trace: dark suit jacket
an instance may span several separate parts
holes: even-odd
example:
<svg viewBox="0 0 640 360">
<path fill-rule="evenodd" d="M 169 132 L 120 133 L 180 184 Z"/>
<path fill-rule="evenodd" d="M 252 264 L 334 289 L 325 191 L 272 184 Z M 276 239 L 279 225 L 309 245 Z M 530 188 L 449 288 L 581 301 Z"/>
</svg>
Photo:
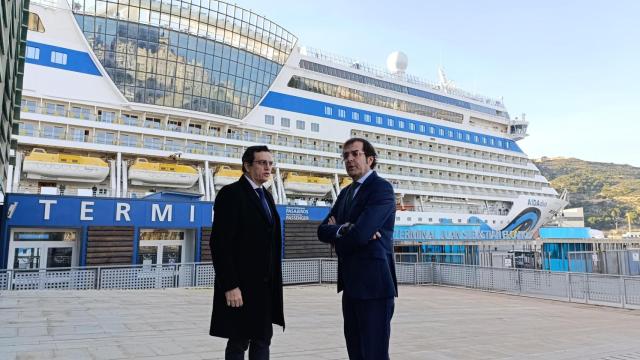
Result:
<svg viewBox="0 0 640 360">
<path fill-rule="evenodd" d="M 373 172 L 360 187 L 353 199 L 350 211 L 345 210 L 345 196 L 348 189 L 344 189 L 340 193 L 328 216 L 318 228 L 318 236 L 321 241 L 335 245 L 336 252 L 338 256 L 338 292 L 344 290 L 344 295 L 354 299 L 373 299 L 397 296 L 397 284 L 393 251 L 393 233 L 395 218 L 395 198 L 392 185 Z M 351 230 L 339 238 L 335 236 L 340 225 L 347 222 L 355 224 Z M 328 225 L 329 216 L 335 216 L 338 225 Z M 378 240 L 370 240 L 377 230 L 381 233 L 382 238 Z"/>
<path fill-rule="evenodd" d="M 210 243 L 215 274 L 214 296 L 210 335 L 227 338 L 246 339 L 262 339 L 271 337 L 271 322 L 284 327 L 281 258 L 282 241 L 281 236 L 280 220 L 271 193 L 264 191 L 274 219 L 273 225 L 268 221 L 258 196 L 247 179 L 243 175 L 238 181 L 224 187 L 218 192 L 214 205 L 214 217 Z M 226 305 L 225 291 L 240 287 L 244 305 L 239 308 L 232 308 Z"/>
</svg>

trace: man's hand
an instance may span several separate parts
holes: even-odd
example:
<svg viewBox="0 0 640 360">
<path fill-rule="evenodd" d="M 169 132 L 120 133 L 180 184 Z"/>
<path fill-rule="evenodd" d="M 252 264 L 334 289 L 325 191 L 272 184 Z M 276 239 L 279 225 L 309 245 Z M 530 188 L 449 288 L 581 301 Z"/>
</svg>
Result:
<svg viewBox="0 0 640 360">
<path fill-rule="evenodd" d="M 328 224 L 331 225 L 336 225 L 336 221 L 334 216 L 330 216 L 328 220 Z"/>
<path fill-rule="evenodd" d="M 381 235 L 379 231 L 375 231 L 377 232 L 372 236 L 371 240 L 379 240 L 381 237 Z"/>
<path fill-rule="evenodd" d="M 239 288 L 235 288 L 233 289 L 225 292 L 225 294 L 227 306 L 234 307 L 239 307 L 243 306 L 242 294 Z"/>
</svg>

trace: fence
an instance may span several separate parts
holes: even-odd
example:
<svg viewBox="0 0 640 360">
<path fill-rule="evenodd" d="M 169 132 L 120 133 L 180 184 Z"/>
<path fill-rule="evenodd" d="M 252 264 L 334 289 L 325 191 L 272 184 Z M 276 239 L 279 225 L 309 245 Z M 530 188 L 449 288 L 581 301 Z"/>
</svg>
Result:
<svg viewBox="0 0 640 360">
<path fill-rule="evenodd" d="M 640 278 L 623 276 L 583 273 L 555 272 L 525 269 L 499 268 L 437 263 L 396 263 L 397 283 L 411 285 L 436 285 L 461 287 L 524 296 L 635 309 L 640 309 Z M 12 290 L 67 289 L 75 290 L 92 289 L 143 289 L 189 287 L 210 287 L 214 285 L 215 273 L 211 263 L 186 263 L 166 265 L 142 265 L 33 270 L 0 270 L 0 291 Z M 284 285 L 332 283 L 337 280 L 337 261 L 333 259 L 297 259 L 283 261 L 283 281 Z"/>
</svg>

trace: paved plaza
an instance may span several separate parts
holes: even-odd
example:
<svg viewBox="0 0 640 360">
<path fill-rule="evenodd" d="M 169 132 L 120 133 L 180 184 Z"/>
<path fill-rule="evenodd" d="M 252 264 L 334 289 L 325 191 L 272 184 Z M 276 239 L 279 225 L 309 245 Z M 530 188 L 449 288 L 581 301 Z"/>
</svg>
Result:
<svg viewBox="0 0 640 360">
<path fill-rule="evenodd" d="M 400 291 L 392 326 L 391 359 L 640 359 L 640 311 L 567 303 L 453 288 L 426 286 L 403 286 Z M 208 336 L 212 289 L 167 289 L 163 290 L 38 291 L 0 292 L 0 359 L 222 359 L 225 341 Z M 272 349 L 272 359 L 346 359 L 346 352 L 341 328 L 340 299 L 333 286 L 296 286 L 285 288 L 285 311 L 287 326 L 285 334 L 276 329 Z"/>
</svg>

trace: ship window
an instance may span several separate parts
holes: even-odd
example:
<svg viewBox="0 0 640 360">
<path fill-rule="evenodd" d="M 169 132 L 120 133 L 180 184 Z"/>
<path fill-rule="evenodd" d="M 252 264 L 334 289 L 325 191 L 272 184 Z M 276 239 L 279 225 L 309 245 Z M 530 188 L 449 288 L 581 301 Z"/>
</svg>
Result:
<svg viewBox="0 0 640 360">
<path fill-rule="evenodd" d="M 74 118 L 85 119 L 89 119 L 91 110 L 87 108 L 78 107 L 74 105 L 71 109 L 70 116 Z"/>
<path fill-rule="evenodd" d="M 482 139 L 483 144 L 487 144 L 487 138 L 483 136 Z"/>
<path fill-rule="evenodd" d="M 400 120 L 398 122 L 398 126 L 400 129 L 404 129 L 405 128 L 405 124 L 404 121 Z"/>
<path fill-rule="evenodd" d="M 265 124 L 270 125 L 274 125 L 274 116 L 272 115 L 265 115 Z"/>
<path fill-rule="evenodd" d="M 465 140 L 467 141 L 471 141 L 471 135 L 467 133 L 466 135 L 465 133 Z"/>
<path fill-rule="evenodd" d="M 46 32 L 43 24 L 40 18 L 36 13 L 30 12 L 29 11 L 28 26 L 28 30 L 42 33 Z"/>
<path fill-rule="evenodd" d="M 290 119 L 288 118 L 283 118 L 285 117 L 281 118 L 281 126 L 284 127 L 288 127 L 286 128 L 290 127 Z"/>
<path fill-rule="evenodd" d="M 115 119 L 115 112 L 110 111 L 98 110 L 98 121 L 106 122 L 109 123 L 113 123 Z"/>
<path fill-rule="evenodd" d="M 331 116 L 332 114 L 332 108 L 328 106 L 325 106 L 324 111 L 325 115 Z"/>
<path fill-rule="evenodd" d="M 429 126 L 429 133 L 431 134 L 435 134 L 435 128 L 431 126 L 430 128 Z"/>
<path fill-rule="evenodd" d="M 296 128 L 300 130 L 305 130 L 305 122 L 301 120 L 297 120 L 296 123 Z"/>
<path fill-rule="evenodd" d="M 490 145 L 495 145 L 495 142 L 493 138 L 490 138 Z"/>
<path fill-rule="evenodd" d="M 448 133 L 449 138 L 453 138 L 454 136 L 454 134 L 452 130 L 449 130 Z"/>
<path fill-rule="evenodd" d="M 188 132 L 192 134 L 201 134 L 202 132 L 202 125 L 200 124 L 194 123 L 190 123 L 188 126 Z"/>
<path fill-rule="evenodd" d="M 389 127 L 393 127 L 394 125 L 394 120 L 390 118 L 387 119 L 387 124 Z"/>
<path fill-rule="evenodd" d="M 357 112 L 352 112 L 352 120 L 358 121 L 359 119 L 359 113 Z"/>
<path fill-rule="evenodd" d="M 376 123 L 380 125 L 382 125 L 383 121 L 382 117 L 381 116 L 377 116 L 376 119 Z"/>
<path fill-rule="evenodd" d="M 126 125 L 137 126 L 138 126 L 138 116 L 136 115 L 127 114 L 123 113 L 122 116 L 122 123 Z"/>
<path fill-rule="evenodd" d="M 510 143 L 509 142 L 505 142 L 505 146 L 507 149 L 510 148 Z"/>
<path fill-rule="evenodd" d="M 445 133 L 444 129 L 439 129 L 439 134 L 440 136 L 444 136 L 445 134 Z"/>
<path fill-rule="evenodd" d="M 424 133 L 426 128 L 424 125 L 420 125 L 419 127 L 419 131 L 422 133 Z"/>
<path fill-rule="evenodd" d="M 26 58 L 29 59 L 33 59 L 38 60 L 40 57 L 40 50 L 38 47 L 28 46 L 27 45 L 26 52 Z"/>
<path fill-rule="evenodd" d="M 66 111 L 65 110 L 65 106 L 60 104 L 48 103 L 46 105 L 46 113 L 50 115 L 55 115 L 64 116 Z"/>
<path fill-rule="evenodd" d="M 479 138 L 476 134 L 474 137 L 474 142 L 477 143 L 479 142 Z"/>
<path fill-rule="evenodd" d="M 343 109 L 338 109 L 338 117 L 342 118 L 346 118 L 346 111 Z"/>
<path fill-rule="evenodd" d="M 364 121 L 368 123 L 372 122 L 371 121 L 371 115 L 369 114 L 364 114 Z"/>
<path fill-rule="evenodd" d="M 67 63 L 67 54 L 65 53 L 53 51 L 51 53 L 51 62 L 54 63 L 64 65 L 68 64 Z"/>
<path fill-rule="evenodd" d="M 317 123 L 311 123 L 311 131 L 314 132 L 319 132 L 319 124 Z"/>
<path fill-rule="evenodd" d="M 409 128 L 411 131 L 415 131 L 415 127 L 416 128 L 414 123 L 409 123 Z"/>
<path fill-rule="evenodd" d="M 161 125 L 161 120 L 157 118 L 154 118 L 146 117 L 144 123 L 144 127 L 150 128 L 159 129 Z M 123 119 L 125 122 L 129 121 L 133 123 L 137 123 L 137 116 L 133 117 L 131 115 L 123 114 Z"/>
</svg>

